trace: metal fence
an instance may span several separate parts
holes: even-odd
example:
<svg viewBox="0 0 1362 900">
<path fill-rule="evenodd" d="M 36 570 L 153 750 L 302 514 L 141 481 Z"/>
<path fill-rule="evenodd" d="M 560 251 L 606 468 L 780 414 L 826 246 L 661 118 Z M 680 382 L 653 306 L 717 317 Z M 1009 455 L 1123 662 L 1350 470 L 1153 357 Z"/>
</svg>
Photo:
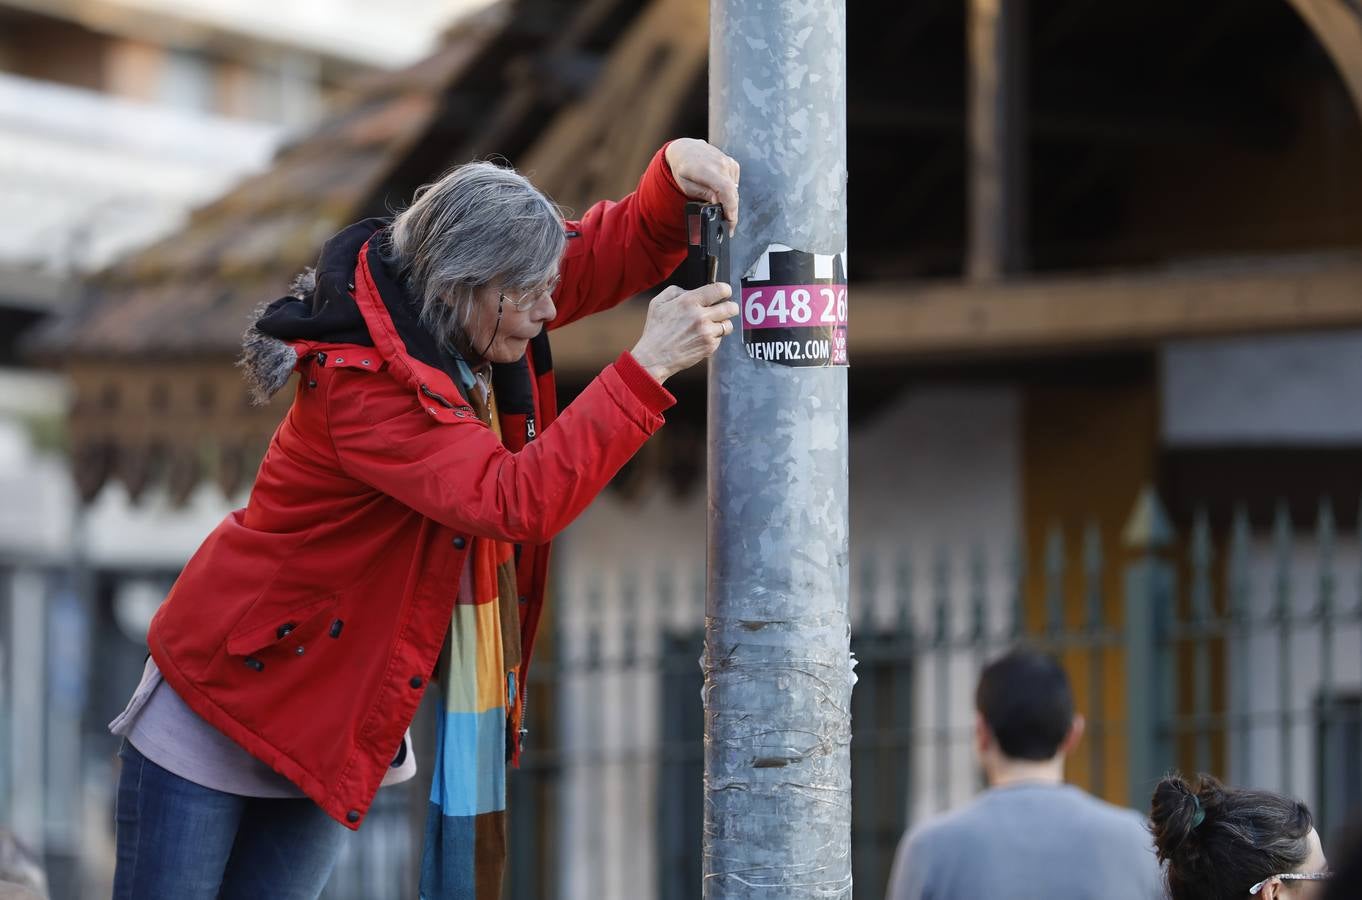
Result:
<svg viewBox="0 0 1362 900">
<path fill-rule="evenodd" d="M 1071 780 L 1114 802 L 1144 809 L 1156 778 L 1169 769 L 1212 772 L 1230 781 L 1290 792 L 1310 803 L 1326 836 L 1362 810 L 1362 528 L 1341 538 L 1327 501 L 1310 529 L 1297 530 L 1283 505 L 1271 521 L 1251 522 L 1242 509 L 1216 527 L 1203 511 L 1176 534 L 1152 492 L 1144 494 L 1121 534 L 1106 534 L 1094 524 L 1062 523 L 1016 547 L 881 547 L 862 556 L 853 571 L 852 618 L 858 681 L 853 697 L 853 870 L 860 896 L 882 896 L 897 843 L 906 828 L 924 816 L 965 802 L 982 786 L 973 753 L 973 686 L 984 662 L 1020 642 L 1055 653 L 1069 670 L 1088 729 L 1068 768 Z M 662 565 L 600 575 L 579 592 L 559 593 L 551 645 L 531 673 L 531 695 L 539 697 L 524 765 L 511 779 L 513 863 L 508 898 L 693 898 L 699 891 L 703 746 L 699 659 L 703 637 L 703 573 Z"/>
<path fill-rule="evenodd" d="M 420 835 L 415 830 L 418 820 L 412 816 L 412 799 L 415 786 L 409 782 L 387 787 L 379 791 L 361 829 L 345 842 L 341 856 L 320 900 L 381 900 L 385 898 L 402 898 L 408 900 L 417 896 L 417 855 L 420 850 Z"/>
<path fill-rule="evenodd" d="M 82 729 L 88 686 L 90 630 L 70 575 L 57 566 L 0 559 L 0 823 L 14 833 L 23 846 L 42 860 L 53 896 L 78 896 L 79 889 L 80 824 L 83 806 Z"/>
<path fill-rule="evenodd" d="M 0 824 L 14 831 L 24 846 L 40 857 L 47 872 L 50 894 L 56 900 L 108 896 L 113 864 L 113 815 L 119 739 L 107 733 L 107 723 L 125 704 L 142 671 L 147 649 L 137 632 L 146 623 L 125 609 L 127 588 L 133 584 L 148 596 L 162 597 L 176 575 L 168 571 L 103 571 L 90 573 L 83 589 L 68 567 L 0 559 Z M 329 900 L 375 900 L 413 897 L 415 865 L 410 814 L 413 787 L 401 784 L 380 792 L 363 831 L 348 842 L 324 896 Z"/>
<path fill-rule="evenodd" d="M 902 831 L 925 816 L 967 801 L 981 786 L 973 751 L 973 686 L 983 662 L 1022 641 L 1057 653 L 1070 673 L 1089 730 L 1069 764 L 1070 779 L 1118 803 L 1144 808 L 1154 779 L 1167 768 L 1213 772 L 1233 782 L 1287 791 L 1310 802 L 1325 836 L 1362 812 L 1362 527 L 1339 528 L 1326 501 L 1306 524 L 1283 506 L 1270 516 L 1194 514 L 1175 534 L 1152 493 L 1145 494 L 1120 535 L 1080 522 L 1063 522 L 1014 546 L 877 547 L 860 550 L 852 572 L 851 615 L 858 681 L 853 697 L 853 870 L 859 896 L 881 897 Z M 703 718 L 699 664 L 703 640 L 703 570 L 664 561 L 560 584 L 528 685 L 530 733 L 523 766 L 510 777 L 511 864 L 505 895 L 512 900 L 678 900 L 699 895 L 703 790 Z M 0 809 L 7 815 L 59 815 L 46 826 L 49 861 L 109 839 L 79 828 L 82 819 L 111 829 L 112 752 L 103 726 L 136 680 L 144 650 L 116 632 L 97 596 L 87 624 L 69 622 L 76 608 L 60 575 L 8 570 L 0 600 Z M 350 843 L 325 896 L 330 900 L 411 898 L 419 841 L 419 785 L 383 789 L 364 827 Z M 85 702 L 83 771 L 52 746 L 72 726 L 69 706 Z M 87 667 L 66 670 L 84 652 L 81 633 L 93 636 Z M 45 703 L 40 736 L 21 717 Z M 89 673 L 89 689 L 67 681 L 80 669 Z M 28 768 L 40 757 L 43 773 L 36 785 Z"/>
</svg>

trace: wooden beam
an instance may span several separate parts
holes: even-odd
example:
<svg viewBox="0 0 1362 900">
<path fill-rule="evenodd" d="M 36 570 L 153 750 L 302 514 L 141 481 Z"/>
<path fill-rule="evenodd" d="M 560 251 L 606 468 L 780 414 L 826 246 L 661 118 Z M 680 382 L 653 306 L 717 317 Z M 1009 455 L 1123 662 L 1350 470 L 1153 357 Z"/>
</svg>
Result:
<svg viewBox="0 0 1362 900">
<path fill-rule="evenodd" d="M 1134 273 L 1004 281 L 990 284 L 912 282 L 852 284 L 850 354 L 853 365 L 893 366 L 926 362 L 964 362 L 1047 355 L 1096 353 L 1115 348 L 1153 347 L 1163 341 L 1180 338 L 1325 329 L 1362 326 L 1362 256 L 1326 260 L 1284 261 L 1275 266 L 1212 272 Z M 554 334 L 554 363 L 561 371 L 582 374 L 601 368 L 637 341 L 644 321 L 645 305 L 636 301 Z"/>
<path fill-rule="evenodd" d="M 1162 341 L 1178 338 L 1362 326 L 1362 257 L 1328 263 L 1285 263 L 1273 268 L 1213 272 L 1155 273 L 1063 277 L 1005 282 L 992 285 L 944 284 L 875 284 L 852 287 L 850 343 L 851 364 L 897 360 L 961 359 L 1100 351 L 1115 347 L 1151 347 Z"/>
<path fill-rule="evenodd" d="M 546 194 L 580 215 L 595 200 L 617 198 L 631 191 L 654 153 L 667 139 L 679 136 L 672 133 L 677 113 L 705 74 L 708 49 L 707 9 L 691 0 L 653 0 L 615 43 L 599 77 L 584 96 L 559 111 L 518 164 Z"/>
<path fill-rule="evenodd" d="M 1024 34 L 1025 0 L 970 0 L 968 7 L 968 166 L 969 218 L 966 269 L 970 279 L 987 282 L 1023 268 L 1025 204 L 1025 91 Z"/>
<path fill-rule="evenodd" d="M 1358 114 L 1362 118 L 1362 12 L 1351 0 L 1287 0 L 1315 34 L 1335 65 L 1350 94 Z"/>
<path fill-rule="evenodd" d="M 1092 354 L 1116 348 L 1149 348 L 1169 339 L 1338 328 L 1362 328 L 1362 255 L 1277 261 L 1275 265 L 1224 271 L 1141 273 L 1003 281 L 989 284 L 904 282 L 853 284 L 850 352 L 853 365 L 889 368 L 936 362 L 964 363 L 1065 354 Z M 74 388 L 69 433 L 84 496 L 93 497 L 107 477 L 133 478 L 153 456 L 169 461 L 199 459 L 208 448 L 214 476 L 230 494 L 248 478 L 293 392 L 287 389 L 267 408 L 246 405 L 243 384 L 228 357 L 209 356 L 135 363 L 71 362 L 65 367 Z M 646 304 L 641 297 L 554 334 L 555 365 L 568 381 L 592 375 L 637 342 L 646 316 Z M 677 378 L 694 379 L 705 371 L 699 366 Z"/>
</svg>

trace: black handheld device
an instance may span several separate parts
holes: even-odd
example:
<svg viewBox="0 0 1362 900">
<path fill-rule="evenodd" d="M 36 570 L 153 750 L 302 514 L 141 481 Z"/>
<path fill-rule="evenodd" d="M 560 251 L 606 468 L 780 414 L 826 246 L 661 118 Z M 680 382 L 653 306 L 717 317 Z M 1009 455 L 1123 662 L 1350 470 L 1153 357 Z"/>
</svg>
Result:
<svg viewBox="0 0 1362 900">
<path fill-rule="evenodd" d="M 728 235 L 721 205 L 692 202 L 686 204 L 686 217 L 688 233 L 688 254 L 681 282 L 683 287 L 689 290 L 718 281 L 727 282 L 729 277 Z"/>
</svg>

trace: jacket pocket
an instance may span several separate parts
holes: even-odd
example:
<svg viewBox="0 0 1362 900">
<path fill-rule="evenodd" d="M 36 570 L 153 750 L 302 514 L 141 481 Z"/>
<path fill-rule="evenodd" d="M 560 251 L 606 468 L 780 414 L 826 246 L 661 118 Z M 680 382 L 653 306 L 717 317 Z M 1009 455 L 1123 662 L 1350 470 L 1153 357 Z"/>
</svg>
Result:
<svg viewBox="0 0 1362 900">
<path fill-rule="evenodd" d="M 262 615 L 250 615 L 228 634 L 226 645 L 227 653 L 237 656 L 251 656 L 259 654 L 276 645 L 301 648 L 320 635 L 332 624 L 332 616 L 339 603 L 339 595 L 330 595 L 290 610 L 275 610 L 268 613 L 270 619 L 262 621 Z"/>
</svg>

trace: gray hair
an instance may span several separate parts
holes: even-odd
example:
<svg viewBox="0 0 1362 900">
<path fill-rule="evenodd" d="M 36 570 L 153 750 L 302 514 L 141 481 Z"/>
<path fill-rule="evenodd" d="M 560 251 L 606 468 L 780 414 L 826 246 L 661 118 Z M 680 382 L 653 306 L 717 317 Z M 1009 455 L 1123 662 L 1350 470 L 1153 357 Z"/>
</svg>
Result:
<svg viewBox="0 0 1362 900">
<path fill-rule="evenodd" d="M 1309 809 L 1296 799 L 1268 791 L 1226 788 L 1210 775 L 1201 774 L 1193 784 L 1172 773 L 1159 782 L 1152 797 L 1150 824 L 1159 861 L 1165 863 L 1165 876 L 1171 900 L 1237 900 L 1248 895 L 1249 886 L 1273 875 L 1293 872 L 1307 860 L 1311 849 L 1308 836 L 1314 825 Z"/>
<path fill-rule="evenodd" d="M 508 291 L 523 291 L 545 284 L 556 274 L 566 239 L 561 211 L 528 180 L 513 169 L 486 162 L 471 162 L 453 169 L 437 181 L 419 188 L 411 205 L 396 216 L 390 228 L 385 255 L 420 310 L 421 322 L 439 339 L 467 351 L 465 336 L 473 314 L 474 290 L 498 279 Z"/>
</svg>

